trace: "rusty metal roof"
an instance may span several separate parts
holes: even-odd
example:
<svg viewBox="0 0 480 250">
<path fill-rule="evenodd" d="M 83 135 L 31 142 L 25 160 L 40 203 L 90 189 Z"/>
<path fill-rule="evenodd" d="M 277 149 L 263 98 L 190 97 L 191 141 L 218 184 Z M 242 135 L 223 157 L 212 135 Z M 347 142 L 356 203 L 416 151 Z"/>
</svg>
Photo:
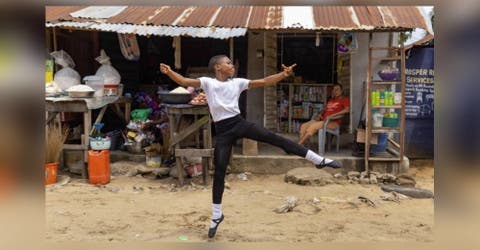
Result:
<svg viewBox="0 0 480 250">
<path fill-rule="evenodd" d="M 199 33 L 198 29 L 206 30 L 211 29 L 206 33 L 214 34 L 217 30 L 230 31 L 237 29 L 232 34 L 245 34 L 246 29 L 261 30 L 312 30 L 377 31 L 399 31 L 420 28 L 428 30 L 427 22 L 418 8 L 414 6 L 128 6 L 119 13 L 108 18 L 99 18 L 98 13 L 113 13 L 107 10 L 101 10 L 102 6 L 88 9 L 89 6 L 52 6 L 46 8 L 46 26 L 76 27 L 90 28 L 108 27 L 110 31 L 128 30 L 131 32 L 137 30 L 158 30 L 151 34 L 166 33 L 157 29 L 166 28 L 175 29 L 186 28 Z M 83 13 L 73 17 L 72 12 Z M 103 25 L 86 24 L 93 22 Z M 115 6 L 119 9 L 123 6 Z M 187 31 L 184 35 L 189 35 Z"/>
</svg>

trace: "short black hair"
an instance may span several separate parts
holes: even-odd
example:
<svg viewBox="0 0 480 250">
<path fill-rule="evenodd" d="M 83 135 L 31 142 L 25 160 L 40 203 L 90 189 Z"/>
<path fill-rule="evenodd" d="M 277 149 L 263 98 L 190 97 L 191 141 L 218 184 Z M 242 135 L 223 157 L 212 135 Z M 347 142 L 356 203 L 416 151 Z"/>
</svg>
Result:
<svg viewBox="0 0 480 250">
<path fill-rule="evenodd" d="M 214 72 L 215 74 L 215 65 L 218 64 L 220 59 L 227 57 L 228 56 L 221 54 L 223 55 L 216 55 L 212 57 L 211 58 L 209 61 L 208 68 Z"/>
</svg>

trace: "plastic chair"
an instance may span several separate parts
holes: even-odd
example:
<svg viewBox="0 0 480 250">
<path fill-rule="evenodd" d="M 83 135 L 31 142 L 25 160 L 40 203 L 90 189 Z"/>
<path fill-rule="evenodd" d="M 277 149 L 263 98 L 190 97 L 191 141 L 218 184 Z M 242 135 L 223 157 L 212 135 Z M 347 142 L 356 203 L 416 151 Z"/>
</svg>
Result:
<svg viewBox="0 0 480 250">
<path fill-rule="evenodd" d="M 339 150 L 340 140 L 340 126 L 334 129 L 331 129 L 326 127 L 330 120 L 340 119 L 344 116 L 342 113 L 341 115 L 337 115 L 329 117 L 327 119 L 323 125 L 323 128 L 318 131 L 318 148 L 319 146 L 318 152 L 320 155 L 324 155 L 325 149 L 325 138 L 327 137 L 327 133 L 333 135 L 331 136 L 336 136 L 336 152 L 340 151 Z M 331 150 L 331 144 L 329 139 L 327 142 L 328 150 Z"/>
</svg>

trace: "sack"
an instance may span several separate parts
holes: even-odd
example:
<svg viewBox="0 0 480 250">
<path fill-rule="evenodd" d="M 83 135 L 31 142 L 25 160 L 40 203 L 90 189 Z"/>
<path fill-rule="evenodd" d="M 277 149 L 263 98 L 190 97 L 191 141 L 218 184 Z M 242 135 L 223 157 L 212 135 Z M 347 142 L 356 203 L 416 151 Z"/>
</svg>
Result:
<svg viewBox="0 0 480 250">
<path fill-rule="evenodd" d="M 97 70 L 95 75 L 98 76 L 103 77 L 104 83 L 104 85 L 117 85 L 121 82 L 121 77 L 117 70 L 112 66 L 110 61 L 110 57 L 108 57 L 103 49 L 102 49 L 99 57 L 98 57 L 94 59 L 103 65 Z"/>
<path fill-rule="evenodd" d="M 75 64 L 70 56 L 63 50 L 58 50 L 60 51 L 55 51 L 50 54 L 54 59 L 56 64 L 62 66 L 62 69 L 55 73 L 54 77 L 54 81 L 59 88 L 63 91 L 65 91 L 69 88 L 76 85 L 80 84 L 81 79 L 79 73 L 72 68 L 75 67 Z"/>
</svg>

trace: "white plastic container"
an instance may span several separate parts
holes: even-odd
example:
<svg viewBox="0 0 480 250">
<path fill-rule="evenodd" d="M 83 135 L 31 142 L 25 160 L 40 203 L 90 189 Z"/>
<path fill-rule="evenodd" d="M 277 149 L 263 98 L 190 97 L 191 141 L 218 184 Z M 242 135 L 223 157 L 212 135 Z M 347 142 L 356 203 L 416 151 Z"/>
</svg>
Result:
<svg viewBox="0 0 480 250">
<path fill-rule="evenodd" d="M 89 86 L 95 90 L 94 96 L 96 97 L 100 97 L 104 96 L 104 82 L 103 77 L 98 76 L 94 75 L 90 75 L 83 78 L 83 80 L 87 86 Z"/>
<path fill-rule="evenodd" d="M 384 115 L 378 112 L 374 112 L 372 116 L 373 120 L 373 127 L 380 128 L 378 127 L 382 127 L 383 119 Z"/>
<path fill-rule="evenodd" d="M 402 94 L 403 93 L 398 92 L 394 94 L 394 104 L 401 104 Z"/>
</svg>

